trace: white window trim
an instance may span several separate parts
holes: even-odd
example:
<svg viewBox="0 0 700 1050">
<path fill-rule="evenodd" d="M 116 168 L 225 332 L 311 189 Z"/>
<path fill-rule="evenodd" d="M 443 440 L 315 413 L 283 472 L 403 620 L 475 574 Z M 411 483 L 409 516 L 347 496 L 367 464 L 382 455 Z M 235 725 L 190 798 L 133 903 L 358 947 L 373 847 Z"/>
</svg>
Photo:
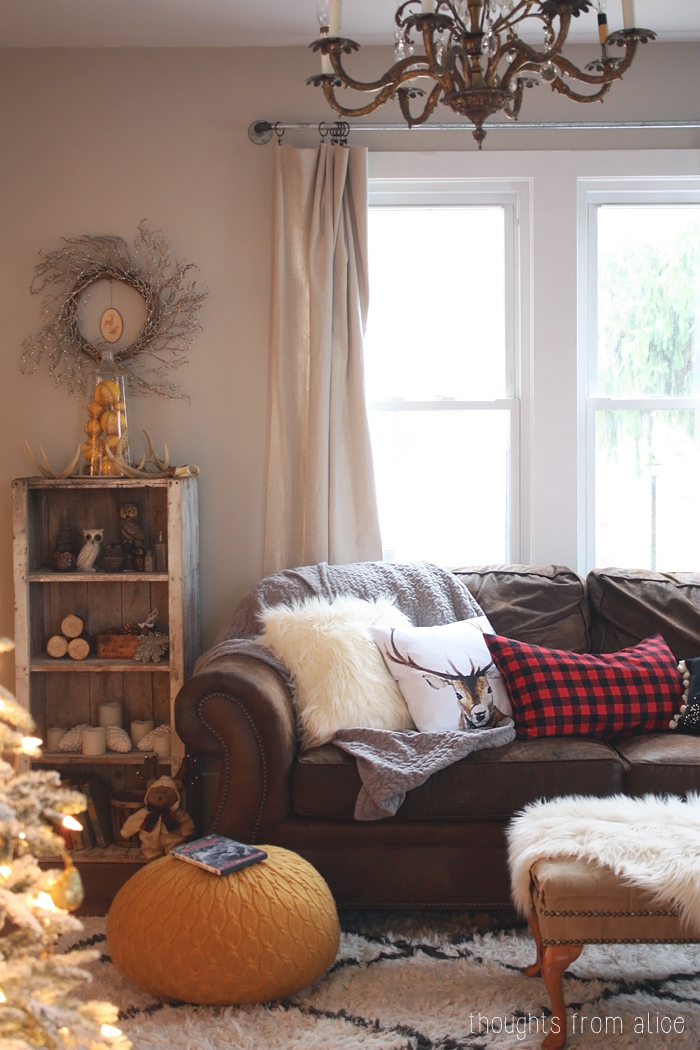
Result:
<svg viewBox="0 0 700 1050">
<path fill-rule="evenodd" d="M 593 396 L 588 391 L 596 389 L 597 344 L 597 212 L 601 205 L 631 205 L 700 204 L 700 178 L 680 176 L 676 178 L 656 178 L 578 179 L 578 392 L 578 451 L 577 464 L 579 521 L 578 570 L 588 573 L 595 565 L 595 530 L 596 516 L 595 493 L 595 413 L 600 410 L 700 410 L 700 397 L 657 397 L 617 398 Z"/>
<path fill-rule="evenodd" d="M 392 411 L 441 410 L 509 411 L 510 417 L 510 486 L 508 496 L 509 516 L 507 561 L 514 562 L 529 560 L 531 547 L 529 517 L 525 512 L 529 487 L 523 481 L 523 473 L 530 470 L 529 460 L 524 464 L 524 451 L 528 446 L 522 435 L 524 419 L 529 420 L 529 324 L 523 325 L 523 313 L 527 314 L 530 300 L 530 242 L 531 206 L 528 180 L 404 178 L 396 179 L 369 176 L 369 205 L 386 207 L 497 206 L 505 208 L 506 317 L 505 322 L 506 348 L 506 397 L 497 399 L 382 402 L 370 402 L 370 410 Z"/>
</svg>

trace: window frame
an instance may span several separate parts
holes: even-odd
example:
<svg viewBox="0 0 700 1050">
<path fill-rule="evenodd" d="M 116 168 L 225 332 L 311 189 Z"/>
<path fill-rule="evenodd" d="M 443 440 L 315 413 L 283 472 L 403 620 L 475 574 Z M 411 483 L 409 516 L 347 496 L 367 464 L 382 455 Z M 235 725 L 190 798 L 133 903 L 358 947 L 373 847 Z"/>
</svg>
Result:
<svg viewBox="0 0 700 1050">
<path fill-rule="evenodd" d="M 700 397 L 647 396 L 635 397 L 608 397 L 590 393 L 596 388 L 598 315 L 597 310 L 597 215 L 602 206 L 646 205 L 651 206 L 700 204 L 700 179 L 679 176 L 662 179 L 630 178 L 578 180 L 578 409 L 578 500 L 579 532 L 578 555 L 579 571 L 587 573 L 596 567 L 596 413 L 602 410 L 613 411 L 700 410 Z"/>
<path fill-rule="evenodd" d="M 510 416 L 510 459 L 505 562 L 518 562 L 527 559 L 530 549 L 530 535 L 525 523 L 523 473 L 530 466 L 524 463 L 526 445 L 523 441 L 523 420 L 529 406 L 523 407 L 524 393 L 529 387 L 526 363 L 529 359 L 528 327 L 523 322 L 530 296 L 529 236 L 522 237 L 522 230 L 530 231 L 530 198 L 527 180 L 457 178 L 439 179 L 428 177 L 384 178 L 370 176 L 368 184 L 369 207 L 396 208 L 484 207 L 495 206 L 504 208 L 505 260 L 505 362 L 506 396 L 495 399 L 406 401 L 392 400 L 368 402 L 368 412 L 453 411 L 507 411 Z"/>
</svg>

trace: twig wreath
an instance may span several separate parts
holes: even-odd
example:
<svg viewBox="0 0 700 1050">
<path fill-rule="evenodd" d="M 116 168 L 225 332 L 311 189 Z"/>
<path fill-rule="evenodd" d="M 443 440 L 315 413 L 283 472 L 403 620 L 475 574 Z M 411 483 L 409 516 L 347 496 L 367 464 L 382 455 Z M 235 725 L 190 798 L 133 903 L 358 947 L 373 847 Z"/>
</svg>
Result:
<svg viewBox="0 0 700 1050">
<path fill-rule="evenodd" d="M 146 319 L 135 341 L 114 354 L 115 362 L 128 377 L 130 394 L 156 394 L 173 399 L 187 397 L 167 376 L 168 372 L 188 362 L 184 355 L 191 347 L 194 335 L 202 328 L 196 316 L 209 291 L 198 290 L 190 275 L 195 266 L 171 258 L 170 250 L 159 231 L 150 231 L 140 222 L 133 249 L 119 236 L 86 236 L 64 239 L 65 246 L 51 252 L 42 252 L 30 288 L 33 295 L 51 290 L 42 303 L 47 320 L 40 332 L 24 341 L 22 349 L 22 372 L 29 375 L 48 354 L 49 371 L 57 385 L 62 385 L 76 398 L 83 399 L 87 375 L 99 361 L 107 342 L 88 342 L 80 331 L 78 309 L 81 298 L 88 288 L 102 280 L 124 282 L 140 294 L 146 304 Z"/>
</svg>

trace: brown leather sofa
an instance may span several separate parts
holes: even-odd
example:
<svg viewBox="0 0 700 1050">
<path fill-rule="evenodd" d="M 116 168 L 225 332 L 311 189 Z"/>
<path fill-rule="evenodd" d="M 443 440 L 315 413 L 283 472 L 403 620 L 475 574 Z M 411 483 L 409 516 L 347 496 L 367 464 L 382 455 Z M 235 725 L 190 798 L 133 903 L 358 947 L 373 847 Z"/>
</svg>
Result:
<svg viewBox="0 0 700 1050">
<path fill-rule="evenodd" d="M 504 831 L 510 817 L 530 801 L 570 794 L 603 796 L 618 792 L 633 794 L 700 791 L 700 738 L 669 732 L 628 738 L 614 744 L 586 738 L 519 739 L 499 749 L 480 751 L 438 773 L 408 795 L 395 817 L 369 823 L 354 821 L 352 812 L 361 784 L 354 760 L 330 744 L 301 754 L 298 749 L 294 707 L 286 683 L 273 669 L 248 655 L 222 658 L 188 681 L 176 699 L 176 727 L 190 752 L 219 760 L 218 790 L 209 829 L 244 841 L 275 844 L 300 852 L 325 876 L 340 907 L 499 907 L 510 903 Z M 700 574 L 666 574 L 637 570 L 607 569 L 593 571 L 585 580 L 563 566 L 498 565 L 456 570 L 501 635 L 550 647 L 581 652 L 613 652 L 660 631 L 678 659 L 700 656 Z"/>
</svg>

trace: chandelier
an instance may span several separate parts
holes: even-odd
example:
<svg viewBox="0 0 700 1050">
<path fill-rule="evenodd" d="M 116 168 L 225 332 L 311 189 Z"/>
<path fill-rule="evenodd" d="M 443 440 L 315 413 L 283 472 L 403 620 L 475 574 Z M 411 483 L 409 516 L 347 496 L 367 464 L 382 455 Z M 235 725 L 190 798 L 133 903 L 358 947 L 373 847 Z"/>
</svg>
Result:
<svg viewBox="0 0 700 1050">
<path fill-rule="evenodd" d="M 369 83 L 355 80 L 343 69 L 343 56 L 360 49 L 357 43 L 340 35 L 341 0 L 318 0 L 318 16 L 322 35 L 310 47 L 321 54 L 322 70 L 306 82 L 321 87 L 330 106 L 346 118 L 370 114 L 391 99 L 397 98 L 404 117 L 410 127 L 425 123 L 440 101 L 475 124 L 473 134 L 480 148 L 486 135 L 483 122 L 499 111 L 517 121 L 525 89 L 544 81 L 561 94 L 577 102 L 601 101 L 613 82 L 620 79 L 632 64 L 638 44 L 655 39 L 653 31 L 635 28 L 634 0 L 622 0 L 624 28 L 609 34 L 605 0 L 408 0 L 399 5 L 395 17 L 395 62 L 382 77 Z M 601 54 L 581 70 L 562 53 L 573 18 L 592 9 L 596 9 Z M 370 103 L 354 108 L 344 106 L 336 99 L 336 89 L 342 87 L 375 94 Z M 523 41 L 518 32 L 529 29 L 528 40 L 540 39 L 539 46 Z M 427 79 L 435 83 L 426 91 L 419 83 Z M 624 49 L 622 55 L 610 53 L 614 47 Z"/>
</svg>

